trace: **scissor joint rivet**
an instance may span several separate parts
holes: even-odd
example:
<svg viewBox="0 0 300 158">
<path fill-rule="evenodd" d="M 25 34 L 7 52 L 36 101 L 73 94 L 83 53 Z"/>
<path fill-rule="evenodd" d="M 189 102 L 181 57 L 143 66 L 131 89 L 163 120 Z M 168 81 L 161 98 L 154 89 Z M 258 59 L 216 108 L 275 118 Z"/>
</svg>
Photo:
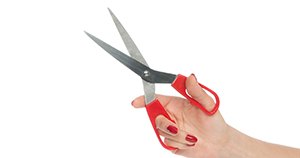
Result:
<svg viewBox="0 0 300 158">
<path fill-rule="evenodd" d="M 146 77 L 150 76 L 150 72 L 147 70 L 146 70 L 143 72 L 145 77 Z"/>
</svg>

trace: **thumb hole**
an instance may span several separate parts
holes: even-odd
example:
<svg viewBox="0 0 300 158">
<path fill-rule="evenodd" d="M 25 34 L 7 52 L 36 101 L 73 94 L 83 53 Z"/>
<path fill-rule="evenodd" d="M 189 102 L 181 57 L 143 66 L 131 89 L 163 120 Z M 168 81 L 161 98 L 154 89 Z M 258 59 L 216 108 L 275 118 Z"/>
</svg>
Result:
<svg viewBox="0 0 300 158">
<path fill-rule="evenodd" d="M 187 93 L 195 100 L 203 106 L 208 110 L 214 109 L 213 108 L 215 103 L 214 101 L 199 84 L 197 80 L 197 79 L 194 74 L 192 74 L 187 78 L 186 83 Z"/>
</svg>

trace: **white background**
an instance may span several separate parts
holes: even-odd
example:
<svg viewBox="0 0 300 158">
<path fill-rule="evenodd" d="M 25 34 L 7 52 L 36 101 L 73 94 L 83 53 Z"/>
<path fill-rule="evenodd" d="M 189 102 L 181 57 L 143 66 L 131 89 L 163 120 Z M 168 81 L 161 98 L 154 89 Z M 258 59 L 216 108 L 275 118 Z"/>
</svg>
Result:
<svg viewBox="0 0 300 158">
<path fill-rule="evenodd" d="M 135 109 L 130 106 L 132 100 L 143 93 L 141 79 L 128 70 L 105 52 L 83 33 L 84 29 L 125 52 L 127 52 L 106 8 L 111 8 L 123 24 L 132 37 L 152 68 L 163 71 L 187 75 L 195 73 L 199 81 L 216 91 L 222 100 L 220 110 L 228 124 L 253 137 L 267 141 L 300 148 L 300 114 L 299 92 L 300 86 L 299 63 L 300 43 L 300 2 L 296 0 L 261 0 L 245 1 L 233 0 L 193 1 L 155 0 L 149 1 L 131 0 L 93 1 L 89 0 L 65 1 L 58 0 L 46 1 L 23 0 L 0 1 L 0 158 L 16 157 L 45 158 L 50 157 L 63 158 L 70 157 L 74 158 L 119 157 L 177 157 L 162 148 L 156 138 L 144 109 Z M 178 95 L 169 85 L 157 85 L 157 92 L 169 95 Z"/>
</svg>

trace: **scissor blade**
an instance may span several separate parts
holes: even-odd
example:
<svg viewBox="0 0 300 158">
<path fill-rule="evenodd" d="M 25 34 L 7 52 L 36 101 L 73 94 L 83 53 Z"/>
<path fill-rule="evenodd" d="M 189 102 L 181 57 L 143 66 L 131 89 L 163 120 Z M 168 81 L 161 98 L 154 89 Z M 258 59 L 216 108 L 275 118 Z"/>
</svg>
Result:
<svg viewBox="0 0 300 158">
<path fill-rule="evenodd" d="M 148 66 L 147 62 L 146 61 L 142 55 L 134 42 L 130 36 L 121 23 L 111 10 L 108 8 L 109 11 L 112 18 L 125 45 L 131 57 L 135 59 L 145 65 Z M 146 105 L 147 105 L 153 101 L 154 99 L 155 101 L 155 85 L 152 83 L 147 82 L 144 80 L 142 80 L 143 84 L 143 85 L 145 100 Z"/>
<path fill-rule="evenodd" d="M 148 66 L 147 62 L 146 61 L 142 55 L 134 42 L 128 33 L 117 18 L 112 11 L 108 8 L 109 11 L 113 20 L 124 43 L 131 57 L 132 57 L 141 63 L 147 66 Z"/>
<path fill-rule="evenodd" d="M 144 80 L 151 83 L 171 83 L 175 80 L 176 76 L 176 75 L 171 74 L 157 71 L 153 70 L 134 59 L 125 54 L 113 47 L 103 41 L 92 35 L 87 32 L 85 32 L 89 37 L 107 52 L 120 62 L 130 69 L 138 75 Z"/>
<path fill-rule="evenodd" d="M 120 62 L 126 66 L 140 76 L 144 74 L 144 71 L 148 69 L 148 67 L 133 59 L 127 55 L 125 54 L 113 47 L 103 41 L 92 35 L 87 32 L 85 32 L 89 37 L 101 47 L 107 52 Z"/>
</svg>

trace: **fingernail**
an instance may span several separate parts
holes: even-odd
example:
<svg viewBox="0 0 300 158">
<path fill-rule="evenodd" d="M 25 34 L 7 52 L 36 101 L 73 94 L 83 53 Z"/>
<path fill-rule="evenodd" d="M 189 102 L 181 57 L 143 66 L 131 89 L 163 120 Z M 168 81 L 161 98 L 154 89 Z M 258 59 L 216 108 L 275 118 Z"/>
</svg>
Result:
<svg viewBox="0 0 300 158">
<path fill-rule="evenodd" d="M 133 104 L 135 100 L 134 99 L 131 103 L 132 107 L 133 105 Z"/>
<path fill-rule="evenodd" d="M 196 79 L 197 82 L 197 79 L 194 73 L 190 74 Z"/>
<path fill-rule="evenodd" d="M 168 129 L 171 133 L 176 134 L 177 134 L 178 130 L 175 126 L 170 125 L 167 127 L 167 131 Z"/>
<path fill-rule="evenodd" d="M 185 140 L 190 141 L 188 142 L 193 142 L 193 143 L 197 142 L 197 138 L 194 136 L 188 134 L 185 138 Z"/>
</svg>

